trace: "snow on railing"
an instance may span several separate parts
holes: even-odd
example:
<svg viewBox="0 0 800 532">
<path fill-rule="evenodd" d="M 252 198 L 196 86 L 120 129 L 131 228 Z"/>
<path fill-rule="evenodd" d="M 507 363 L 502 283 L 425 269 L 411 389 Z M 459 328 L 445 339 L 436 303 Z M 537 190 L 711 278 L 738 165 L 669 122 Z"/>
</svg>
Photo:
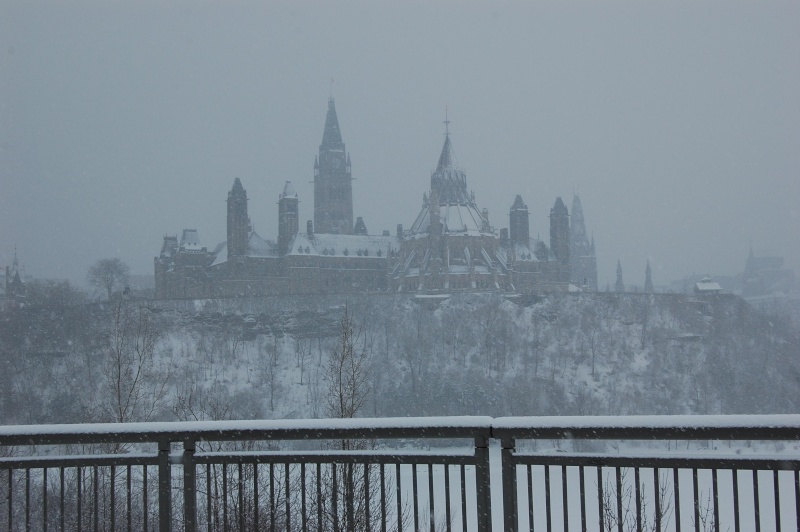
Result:
<svg viewBox="0 0 800 532">
<path fill-rule="evenodd" d="M 502 530 L 565 529 L 579 522 L 582 530 L 679 529 L 797 529 L 800 525 L 800 415 L 768 416 L 482 417 L 377 418 L 324 420 L 268 420 L 107 424 L 0 426 L 0 500 L 7 502 L 0 512 L 0 529 L 146 528 L 157 521 L 160 530 L 184 529 L 387 530 Z"/>
</svg>

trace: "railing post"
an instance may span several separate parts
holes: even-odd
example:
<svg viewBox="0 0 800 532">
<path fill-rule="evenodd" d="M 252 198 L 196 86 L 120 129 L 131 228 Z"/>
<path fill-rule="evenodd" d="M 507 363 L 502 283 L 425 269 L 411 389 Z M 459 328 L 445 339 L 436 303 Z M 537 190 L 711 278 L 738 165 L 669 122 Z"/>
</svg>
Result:
<svg viewBox="0 0 800 532">
<path fill-rule="evenodd" d="M 513 532 L 517 530 L 517 495 L 516 466 L 513 461 L 513 453 L 515 449 L 515 438 L 505 438 L 501 440 L 501 461 L 503 501 L 504 530 L 507 532 Z"/>
<path fill-rule="evenodd" d="M 184 448 L 182 460 L 183 467 L 184 499 L 184 510 L 185 532 L 195 532 L 197 515 L 196 506 L 196 497 L 197 493 L 196 486 L 196 466 L 194 458 L 196 448 L 194 440 L 186 440 L 184 443 Z"/>
<path fill-rule="evenodd" d="M 475 437 L 476 474 L 476 485 L 477 527 L 479 532 L 489 532 L 492 526 L 491 509 L 490 474 L 490 468 L 488 442 L 488 437 Z"/>
<path fill-rule="evenodd" d="M 159 520 L 159 528 L 160 532 L 169 532 L 171 529 L 171 477 L 170 452 L 170 440 L 160 440 L 158 443 L 158 476 Z"/>
</svg>

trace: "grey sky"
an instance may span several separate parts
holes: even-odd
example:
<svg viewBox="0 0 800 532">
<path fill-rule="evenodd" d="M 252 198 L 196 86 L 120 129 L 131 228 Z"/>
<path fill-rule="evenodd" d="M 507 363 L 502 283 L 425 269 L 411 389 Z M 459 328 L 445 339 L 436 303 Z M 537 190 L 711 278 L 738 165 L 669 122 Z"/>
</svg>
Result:
<svg viewBox="0 0 800 532">
<path fill-rule="evenodd" d="M 301 201 L 301 221 L 313 217 L 312 166 L 321 138 L 331 78 L 342 132 L 353 162 L 355 215 L 363 215 L 370 233 L 412 224 L 442 145 L 444 110 L 448 105 L 455 151 L 480 206 L 489 208 L 492 225 L 505 228 L 514 194 L 521 194 L 531 210 L 531 234 L 549 235 L 548 210 L 559 195 L 570 205 L 573 191 L 580 192 L 588 227 L 596 237 L 600 286 L 613 281 L 617 258 L 622 260 L 626 283 L 643 284 L 645 261 L 650 258 L 656 285 L 695 273 L 733 274 L 742 270 L 751 238 L 756 252 L 782 254 L 792 268 L 800 269 L 800 2 L 721 2 L 507 2 L 496 5 L 473 2 L 169 2 L 0 2 L 0 266 L 10 261 L 15 243 L 27 271 L 35 276 L 83 279 L 88 266 L 100 257 L 119 256 L 140 274 L 150 274 L 164 234 L 197 227 L 203 244 L 212 247 L 225 238 L 225 197 L 236 176 L 248 191 L 251 218 L 262 237 L 276 238 L 278 196 L 285 180 L 293 180 Z"/>
</svg>

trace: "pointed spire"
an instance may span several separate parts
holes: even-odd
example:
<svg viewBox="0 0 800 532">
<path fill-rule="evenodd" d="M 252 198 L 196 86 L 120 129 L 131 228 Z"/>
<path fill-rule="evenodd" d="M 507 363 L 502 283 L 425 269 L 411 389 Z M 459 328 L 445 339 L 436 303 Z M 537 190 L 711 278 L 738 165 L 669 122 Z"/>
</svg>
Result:
<svg viewBox="0 0 800 532">
<path fill-rule="evenodd" d="M 446 128 L 445 139 L 435 172 L 431 175 L 431 189 L 436 191 L 440 202 L 443 204 L 461 204 L 474 203 L 474 199 L 471 200 L 467 190 L 465 173 L 459 169 L 453 150 L 449 135 L 449 120 L 445 119 Z"/>
<path fill-rule="evenodd" d="M 339 126 L 338 119 L 333 98 L 331 97 L 328 103 L 328 109 L 324 128 L 323 137 L 320 149 L 337 149 L 344 150 L 344 145 Z"/>
<path fill-rule="evenodd" d="M 586 237 L 586 232 L 584 216 L 580 199 L 578 195 L 574 194 L 573 198 L 571 216 L 571 222 L 570 229 L 572 241 L 576 244 L 585 245 L 589 243 Z"/>
<path fill-rule="evenodd" d="M 234 183 L 231 190 L 231 193 L 242 194 L 246 193 L 245 192 L 243 188 L 242 184 L 239 178 L 237 178 L 239 177 L 235 178 Z"/>
<path fill-rule="evenodd" d="M 648 258 L 646 266 L 646 276 L 644 288 L 644 292 L 650 293 L 654 292 L 654 289 L 652 281 L 650 264 Z"/>
<path fill-rule="evenodd" d="M 437 166 L 436 172 L 439 173 L 443 172 L 449 169 L 457 170 L 457 164 L 454 156 L 451 142 L 449 136 L 449 126 L 450 122 L 448 116 L 447 105 L 446 110 L 444 123 L 445 127 L 445 140 Z"/>
<path fill-rule="evenodd" d="M 624 293 L 625 289 L 622 276 L 622 270 L 620 262 L 618 258 L 617 270 L 616 273 L 616 277 L 615 292 L 620 293 Z"/>
<path fill-rule="evenodd" d="M 579 196 L 577 193 L 573 195 L 572 214 L 573 218 L 578 217 L 583 218 L 583 214 L 581 201 Z"/>
<path fill-rule="evenodd" d="M 448 132 L 441 152 L 436 171 L 437 173 L 445 171 L 453 166 L 452 148 Z"/>
</svg>

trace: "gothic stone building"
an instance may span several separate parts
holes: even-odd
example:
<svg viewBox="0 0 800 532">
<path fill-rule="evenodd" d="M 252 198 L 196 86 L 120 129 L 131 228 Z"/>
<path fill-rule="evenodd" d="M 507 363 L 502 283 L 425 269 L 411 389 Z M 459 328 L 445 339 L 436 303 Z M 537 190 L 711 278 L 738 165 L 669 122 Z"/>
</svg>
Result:
<svg viewBox="0 0 800 532">
<path fill-rule="evenodd" d="M 196 229 L 185 229 L 180 238 L 165 235 L 160 255 L 154 259 L 156 298 L 201 298 L 339 293 L 398 292 L 433 294 L 460 291 L 493 291 L 509 293 L 528 293 L 567 290 L 574 275 L 570 259 L 572 229 L 566 207 L 559 197 L 551 211 L 550 245 L 529 236 L 529 213 L 521 197 L 517 195 L 509 214 L 510 229 L 495 230 L 490 224 L 487 211 L 478 208 L 473 194 L 467 192 L 466 175 L 457 165 L 448 133 L 435 171 L 431 177 L 430 190 L 423 195 L 423 207 L 408 231 L 398 225 L 396 234 L 369 235 L 365 224 L 360 217 L 353 222 L 351 161 L 342 138 L 333 99 L 329 101 L 322 141 L 314 165 L 314 218 L 300 231 L 298 197 L 290 181 L 286 183 L 278 203 L 278 233 L 276 241 L 264 239 L 253 230 L 249 219 L 247 194 L 239 178 L 235 179 L 227 200 L 227 240 L 210 250 L 201 246 Z"/>
</svg>

